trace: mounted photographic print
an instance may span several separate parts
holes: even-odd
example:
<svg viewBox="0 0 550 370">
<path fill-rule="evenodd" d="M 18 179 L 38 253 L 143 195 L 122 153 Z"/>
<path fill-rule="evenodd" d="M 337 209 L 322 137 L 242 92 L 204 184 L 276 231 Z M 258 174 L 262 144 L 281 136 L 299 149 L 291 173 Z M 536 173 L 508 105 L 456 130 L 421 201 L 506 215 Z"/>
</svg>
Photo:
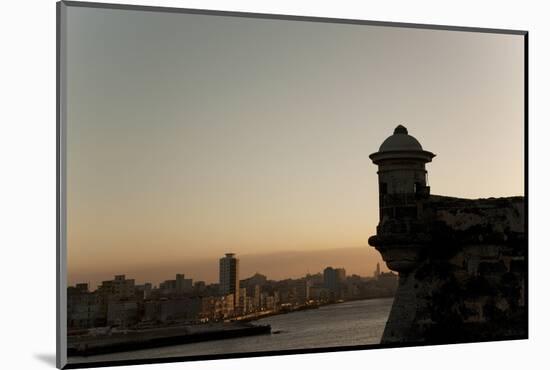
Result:
<svg viewBox="0 0 550 370">
<path fill-rule="evenodd" d="M 527 32 L 293 16 L 74 2 L 58 2 L 58 368 L 69 368 L 148 363 L 520 339 L 527 339 L 527 90 Z"/>
</svg>

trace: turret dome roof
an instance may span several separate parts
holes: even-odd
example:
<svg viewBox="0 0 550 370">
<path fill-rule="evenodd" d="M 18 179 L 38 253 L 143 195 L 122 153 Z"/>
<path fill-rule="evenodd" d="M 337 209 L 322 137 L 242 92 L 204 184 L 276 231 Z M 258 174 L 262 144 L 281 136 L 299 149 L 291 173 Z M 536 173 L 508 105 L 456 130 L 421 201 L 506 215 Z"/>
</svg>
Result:
<svg viewBox="0 0 550 370">
<path fill-rule="evenodd" d="M 403 125 L 398 125 L 395 129 L 393 135 L 389 136 L 382 144 L 379 149 L 379 152 L 398 151 L 421 151 L 423 150 L 421 145 L 417 139 L 410 135 L 408 135 L 408 130 Z"/>
</svg>

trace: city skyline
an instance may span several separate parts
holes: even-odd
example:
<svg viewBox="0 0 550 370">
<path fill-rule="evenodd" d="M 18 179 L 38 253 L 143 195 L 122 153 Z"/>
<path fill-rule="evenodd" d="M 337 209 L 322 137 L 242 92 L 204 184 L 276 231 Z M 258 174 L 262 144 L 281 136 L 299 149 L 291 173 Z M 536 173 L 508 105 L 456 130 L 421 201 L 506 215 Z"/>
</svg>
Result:
<svg viewBox="0 0 550 370">
<path fill-rule="evenodd" d="M 112 342 L 105 347 L 104 339 L 121 330 L 132 329 L 131 334 L 126 333 L 118 340 L 121 345 L 127 346 L 137 334 L 146 346 L 160 339 L 165 346 L 170 337 L 176 344 L 189 334 L 194 340 L 223 338 L 229 329 L 232 334 L 261 334 L 271 333 L 271 325 L 254 325 L 249 322 L 276 315 L 315 309 L 325 305 L 368 299 L 391 299 L 397 287 L 398 275 L 392 272 L 379 274 L 377 268 L 371 277 L 362 277 L 355 275 L 347 275 L 345 268 L 328 266 L 320 273 L 304 275 L 296 279 L 272 280 L 259 273 L 241 280 L 239 276 L 239 258 L 233 253 L 227 253 L 219 259 L 219 282 L 207 285 L 202 281 L 194 281 L 188 274 L 178 273 L 156 286 L 149 282 L 137 283 L 133 277 L 119 274 L 108 280 L 104 280 L 95 289 L 86 283 L 80 283 L 67 287 L 67 323 L 72 343 L 68 354 L 91 354 L 105 350 L 117 352 L 121 348 Z M 89 333 L 89 329 L 101 334 L 99 338 L 80 334 Z"/>
<path fill-rule="evenodd" d="M 193 285 L 196 282 L 203 282 L 208 285 L 220 285 L 220 289 L 227 294 L 234 292 L 222 288 L 221 279 L 222 279 L 221 268 L 221 258 L 217 257 L 208 262 L 220 261 L 217 273 L 218 279 L 205 280 L 198 278 L 184 269 L 175 270 L 153 279 L 149 279 L 138 277 L 134 275 L 119 271 L 113 272 L 109 275 L 104 274 L 94 280 L 76 279 L 70 280 L 68 286 L 76 286 L 80 284 L 87 284 L 89 289 L 95 288 L 99 288 L 103 282 L 108 281 L 113 277 L 124 276 L 133 280 L 139 285 L 150 284 L 154 287 L 160 287 L 165 283 L 170 280 L 178 281 L 178 277 L 184 280 L 190 279 Z M 376 277 L 380 275 L 380 272 L 385 273 L 392 272 L 386 268 L 381 268 L 385 264 L 377 262 L 373 270 L 362 273 L 352 271 L 348 271 L 347 267 L 337 263 L 329 264 L 325 264 L 321 267 L 315 270 L 309 270 L 296 273 L 290 276 L 275 278 L 264 273 L 261 268 L 245 265 L 247 273 L 243 274 L 239 271 L 236 275 L 240 282 L 258 274 L 265 276 L 270 281 L 279 281 L 301 279 L 318 274 L 322 275 L 327 268 L 343 269 L 345 274 L 349 276 L 355 275 L 363 277 Z M 240 270 L 240 256 L 236 256 L 239 265 L 238 269 Z M 227 254 L 235 255 L 237 254 L 228 252 Z M 175 276 L 175 280 L 171 278 Z"/>
<path fill-rule="evenodd" d="M 177 282 L 179 277 L 185 276 L 187 280 L 191 280 L 193 284 L 197 283 L 204 283 L 207 285 L 222 287 L 218 282 L 207 282 L 200 280 L 195 280 L 192 276 L 188 276 L 184 274 L 174 274 L 174 279 L 166 279 L 156 284 L 149 281 L 135 279 L 135 277 L 124 274 L 115 274 L 110 277 L 110 279 L 105 279 L 96 285 L 90 285 L 89 282 L 81 281 L 76 282 L 73 284 L 69 284 L 69 288 L 77 287 L 85 284 L 91 293 L 92 292 L 99 289 L 103 283 L 112 281 L 121 278 L 134 281 L 137 286 L 141 286 L 147 284 L 151 284 L 151 289 L 162 289 L 162 284 L 169 282 Z M 266 277 L 267 281 L 276 282 L 276 283 L 288 280 L 301 280 L 310 277 L 322 276 L 326 273 L 327 269 L 339 270 L 344 272 L 345 277 L 355 276 L 363 279 L 376 278 L 383 274 L 390 274 L 394 276 L 398 275 L 390 270 L 378 272 L 377 270 L 371 272 L 372 276 L 368 276 L 356 274 L 348 274 L 344 267 L 338 267 L 328 266 L 321 270 L 311 273 L 306 273 L 302 276 L 298 276 L 293 278 L 277 279 L 271 279 L 264 275 L 259 271 L 250 276 L 242 277 L 239 281 L 243 281 L 259 275 Z M 234 292 L 229 292 L 226 294 L 234 294 Z M 224 295 L 222 292 L 220 295 Z"/>
<path fill-rule="evenodd" d="M 366 245 L 378 222 L 377 176 L 368 157 L 399 123 L 406 125 L 426 149 L 438 155 L 428 167 L 432 192 L 471 198 L 523 195 L 523 40 L 522 36 L 242 18 L 105 9 L 69 8 L 67 43 L 67 252 L 69 281 L 83 277 L 91 279 L 108 271 L 140 272 L 144 277 L 160 275 L 174 264 L 194 264 L 233 249 L 243 257 L 290 251 L 317 251 L 360 246 L 365 249 L 361 263 L 370 267 L 381 261 L 380 255 Z M 358 264 L 354 254 L 344 255 L 349 264 Z M 206 266 L 205 276 L 215 275 L 215 267 Z"/>
</svg>

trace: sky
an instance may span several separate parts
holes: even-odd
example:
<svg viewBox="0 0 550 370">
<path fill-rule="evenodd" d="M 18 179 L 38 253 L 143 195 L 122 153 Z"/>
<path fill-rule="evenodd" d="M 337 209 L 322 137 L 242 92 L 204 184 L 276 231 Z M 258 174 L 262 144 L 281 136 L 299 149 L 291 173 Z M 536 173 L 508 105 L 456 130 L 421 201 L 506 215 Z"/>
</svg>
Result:
<svg viewBox="0 0 550 370">
<path fill-rule="evenodd" d="M 138 280 L 157 283 L 181 272 L 197 280 L 216 281 L 218 258 L 231 251 L 242 257 L 241 274 L 257 272 L 256 266 L 245 266 L 245 259 L 269 271 L 268 278 L 302 277 L 309 269 L 322 269 L 331 255 L 349 272 L 370 276 L 381 256 L 366 242 L 378 223 L 377 169 L 368 158 L 399 123 L 405 125 L 426 149 L 437 155 L 427 167 L 432 194 L 472 198 L 524 195 L 523 36 L 513 35 L 247 18 L 69 7 L 67 41 L 67 179 L 68 283 L 86 281 L 94 284 L 125 272 Z M 288 262 L 288 255 L 308 260 L 302 265 Z"/>
</svg>

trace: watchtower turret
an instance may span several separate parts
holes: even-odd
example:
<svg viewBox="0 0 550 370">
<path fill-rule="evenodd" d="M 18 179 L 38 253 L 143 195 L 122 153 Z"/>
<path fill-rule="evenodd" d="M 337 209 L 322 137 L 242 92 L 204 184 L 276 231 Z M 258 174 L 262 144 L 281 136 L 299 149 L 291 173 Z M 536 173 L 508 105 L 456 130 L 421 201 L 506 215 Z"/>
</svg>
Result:
<svg viewBox="0 0 550 370">
<path fill-rule="evenodd" d="M 389 136 L 381 145 L 378 152 L 371 154 L 370 157 L 374 164 L 378 165 L 380 221 L 387 217 L 399 219 L 405 217 L 416 217 L 415 199 L 428 197 L 430 190 L 428 184 L 425 164 L 431 161 L 435 154 L 424 150 L 418 140 L 409 134 L 406 127 L 399 125 L 395 128 L 393 135 Z"/>
<path fill-rule="evenodd" d="M 393 134 L 384 141 L 377 152 L 370 155 L 371 160 L 378 166 L 379 190 L 379 201 L 380 221 L 377 227 L 377 234 L 369 239 L 369 244 L 373 245 L 380 253 L 390 269 L 400 272 L 406 272 L 414 268 L 422 256 L 422 252 L 429 241 L 430 236 L 426 229 L 427 225 L 423 216 L 423 203 L 429 199 L 430 190 L 427 179 L 426 163 L 430 162 L 435 155 L 423 149 L 420 143 L 412 136 L 408 134 L 408 130 L 400 124 L 395 129 Z"/>
</svg>

